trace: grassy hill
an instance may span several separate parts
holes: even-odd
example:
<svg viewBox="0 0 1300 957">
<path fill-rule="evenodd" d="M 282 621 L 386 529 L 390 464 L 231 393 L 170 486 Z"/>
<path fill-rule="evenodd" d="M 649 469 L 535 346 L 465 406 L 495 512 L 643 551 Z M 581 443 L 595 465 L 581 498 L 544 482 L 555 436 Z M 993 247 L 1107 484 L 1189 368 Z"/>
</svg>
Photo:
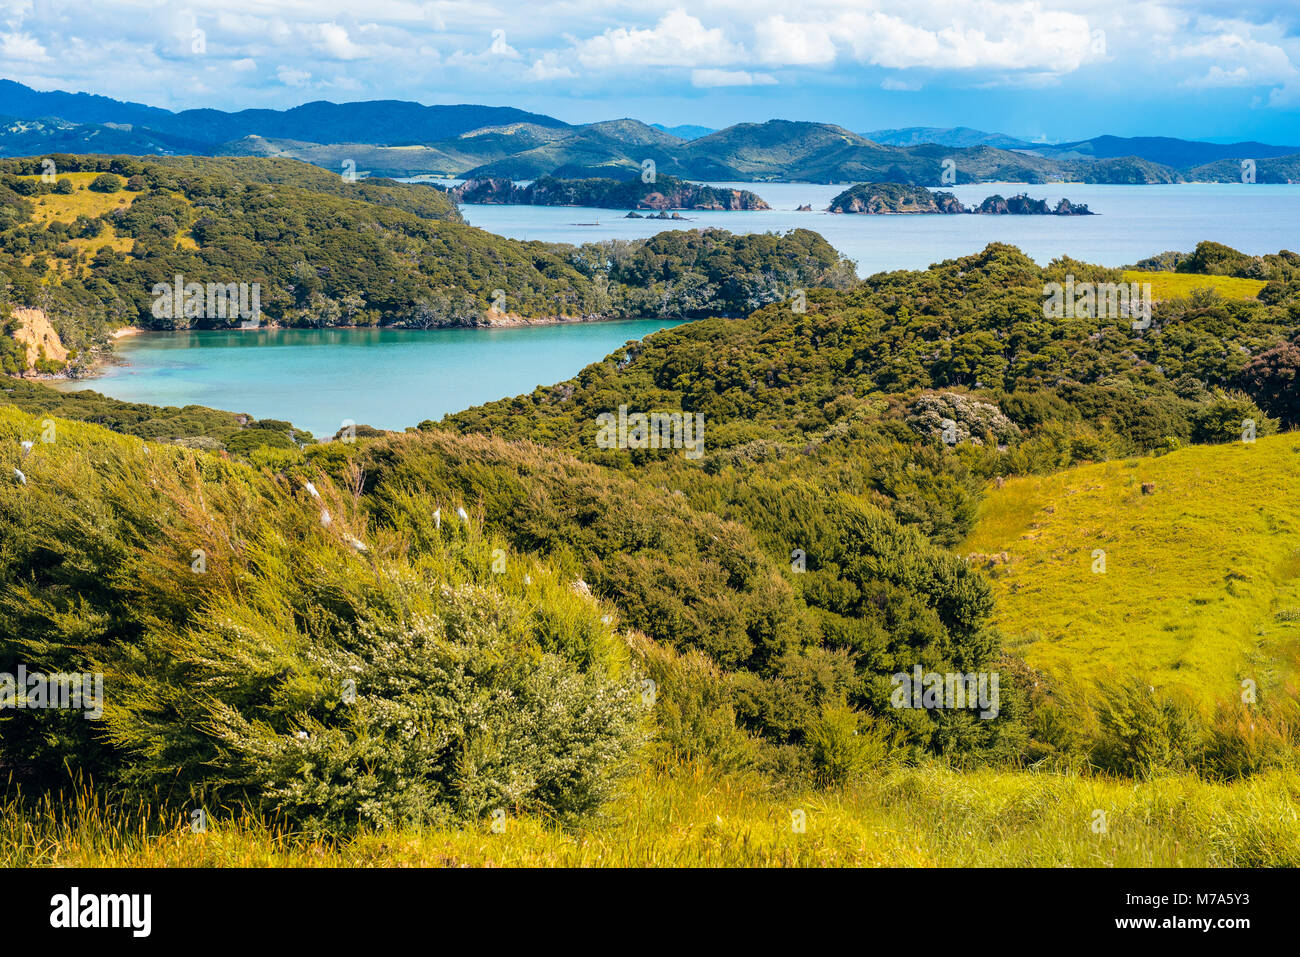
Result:
<svg viewBox="0 0 1300 957">
<path fill-rule="evenodd" d="M 1227 276 L 1214 276 L 1172 272 L 1152 272 L 1136 270 L 1126 270 L 1123 274 L 1123 282 L 1150 283 L 1153 300 L 1158 301 L 1188 296 L 1197 290 L 1211 289 L 1223 297 L 1233 299 L 1256 299 L 1267 281 Z"/>
<path fill-rule="evenodd" d="M 1156 458 L 1129 459 L 1079 467 L 1053 475 L 1010 478 L 986 494 L 975 529 L 960 547 L 962 553 L 1007 554 L 1010 560 L 990 569 L 996 595 L 995 624 L 1005 633 L 1009 649 L 1062 684 L 1085 693 L 1102 677 L 1142 676 L 1160 689 L 1176 689 L 1205 707 L 1238 697 L 1243 679 L 1254 679 L 1262 696 L 1295 687 L 1300 660 L 1300 520 L 1295 489 L 1300 486 L 1300 434 L 1290 433 L 1242 443 L 1187 448 Z M 1105 552 L 1105 573 L 1093 572 L 1097 548 Z M 1154 483 L 1153 494 L 1142 494 L 1143 483 Z"/>
</svg>

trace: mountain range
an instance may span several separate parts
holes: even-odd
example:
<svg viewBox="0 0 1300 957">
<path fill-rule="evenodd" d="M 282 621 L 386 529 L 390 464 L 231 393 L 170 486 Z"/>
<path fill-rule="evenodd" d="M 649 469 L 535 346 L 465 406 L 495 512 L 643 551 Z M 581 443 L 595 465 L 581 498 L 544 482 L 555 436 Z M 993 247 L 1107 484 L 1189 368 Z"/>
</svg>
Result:
<svg viewBox="0 0 1300 957">
<path fill-rule="evenodd" d="M 1290 182 L 1300 179 L 1300 148 L 1250 142 L 1226 145 L 1161 137 L 1100 137 L 1061 144 L 1041 144 L 963 127 L 878 130 L 863 136 L 832 124 L 783 120 L 738 124 L 713 132 L 704 127 L 651 125 L 627 118 L 578 125 L 511 107 L 422 104 L 389 100 L 341 104 L 319 101 L 284 110 L 253 109 L 231 112 L 203 108 L 176 112 L 85 93 L 41 92 L 10 80 L 0 80 L 0 156 L 27 156 L 48 153 L 117 153 L 135 155 L 223 155 L 297 158 L 326 168 L 395 177 L 435 174 L 473 178 L 634 178 L 648 169 L 689 180 L 719 181 L 890 182 L 926 185 L 999 181 L 1038 183 L 1061 181 L 1134 184 L 1240 180 L 1240 159 L 1255 159 L 1257 182 Z"/>
</svg>

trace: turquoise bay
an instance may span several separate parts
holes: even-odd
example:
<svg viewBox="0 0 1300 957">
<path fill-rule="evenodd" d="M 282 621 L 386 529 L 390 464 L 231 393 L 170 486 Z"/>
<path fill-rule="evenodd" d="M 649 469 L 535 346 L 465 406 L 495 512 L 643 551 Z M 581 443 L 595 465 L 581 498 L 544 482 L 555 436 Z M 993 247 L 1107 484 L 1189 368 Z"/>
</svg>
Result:
<svg viewBox="0 0 1300 957">
<path fill-rule="evenodd" d="M 52 383 L 64 391 L 92 389 L 118 399 L 167 406 L 201 405 L 289 421 L 321 438 L 334 434 L 345 420 L 396 430 L 448 413 L 564 380 L 628 342 L 680 323 L 658 320 L 560 324 L 540 326 L 430 330 L 373 329 L 290 329 L 145 333 L 120 340 L 115 350 L 119 360 L 94 379 Z"/>
</svg>

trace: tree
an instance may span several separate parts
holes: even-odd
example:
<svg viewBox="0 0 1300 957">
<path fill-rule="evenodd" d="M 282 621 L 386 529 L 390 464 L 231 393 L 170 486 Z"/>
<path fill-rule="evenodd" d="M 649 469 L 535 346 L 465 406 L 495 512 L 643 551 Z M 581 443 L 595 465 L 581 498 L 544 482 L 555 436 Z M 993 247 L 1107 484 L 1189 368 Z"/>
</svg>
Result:
<svg viewBox="0 0 1300 957">
<path fill-rule="evenodd" d="M 1300 424 L 1300 339 L 1282 343 L 1259 354 L 1244 367 L 1240 375 L 1240 386 L 1268 413 L 1279 418 L 1287 425 Z"/>
<path fill-rule="evenodd" d="M 90 183 L 88 188 L 92 191 L 103 193 L 115 193 L 122 189 L 123 182 L 121 178 L 111 173 L 103 173 L 98 176 Z"/>
</svg>

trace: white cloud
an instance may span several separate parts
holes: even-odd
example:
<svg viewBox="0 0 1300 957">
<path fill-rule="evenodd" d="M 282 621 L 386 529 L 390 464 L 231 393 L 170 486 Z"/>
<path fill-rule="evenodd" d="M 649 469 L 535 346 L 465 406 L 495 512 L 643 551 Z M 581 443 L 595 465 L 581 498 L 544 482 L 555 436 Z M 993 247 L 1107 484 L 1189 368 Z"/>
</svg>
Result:
<svg viewBox="0 0 1300 957">
<path fill-rule="evenodd" d="M 967 4 L 965 16 L 950 16 L 944 25 L 922 25 L 917 21 L 878 12 L 845 14 L 835 20 L 831 33 L 852 50 L 858 60 L 878 66 L 897 69 L 922 68 L 952 70 L 1046 70 L 1059 73 L 1076 71 L 1083 63 L 1100 55 L 1094 47 L 1093 28 L 1086 17 L 1068 12 L 1044 10 L 1038 2 L 1008 3 Z"/>
<path fill-rule="evenodd" d="M 738 70 L 698 69 L 691 72 L 691 82 L 693 86 L 701 88 L 770 85 L 776 85 L 778 81 L 772 75 Z"/>
<path fill-rule="evenodd" d="M 577 44 L 577 56 L 582 65 L 591 68 L 665 66 L 693 66 L 701 63 L 714 65 L 737 62 L 745 57 L 744 48 L 728 40 L 721 28 L 706 28 L 700 20 L 680 9 L 666 13 L 652 29 L 615 28 Z"/>
<path fill-rule="evenodd" d="M 573 78 L 576 74 L 568 66 L 560 64 L 557 57 L 553 54 L 549 54 L 545 57 L 537 60 L 527 72 L 526 77 L 535 82 L 543 82 L 558 79 Z"/>
<path fill-rule="evenodd" d="M 760 21 L 755 28 L 757 57 L 763 63 L 784 65 L 818 65 L 831 63 L 836 59 L 837 49 L 826 26 L 808 23 L 802 24 L 789 22 L 781 15 Z"/>
<path fill-rule="evenodd" d="M 282 83 L 288 86 L 301 88 L 308 85 L 312 76 L 310 72 L 298 70 L 285 66 L 280 66 L 277 70 L 276 75 L 278 80 Z"/>
<path fill-rule="evenodd" d="M 332 22 L 315 25 L 313 30 L 316 48 L 334 59 L 343 60 L 351 60 L 366 56 L 365 50 L 351 41 L 347 29 Z"/>
<path fill-rule="evenodd" d="M 237 72 L 247 72 L 256 70 L 256 62 L 251 58 L 243 58 L 230 63 L 230 69 Z"/>
<path fill-rule="evenodd" d="M 46 49 L 34 36 L 24 33 L 2 33 L 0 37 L 0 58 L 31 61 L 48 59 Z"/>
<path fill-rule="evenodd" d="M 1213 60 L 1205 73 L 1185 80 L 1183 85 L 1195 88 L 1260 86 L 1284 83 L 1300 75 L 1291 57 L 1276 41 L 1255 39 L 1251 25 L 1236 23 L 1217 23 L 1218 32 L 1174 49 L 1171 57 L 1181 60 Z"/>
</svg>

